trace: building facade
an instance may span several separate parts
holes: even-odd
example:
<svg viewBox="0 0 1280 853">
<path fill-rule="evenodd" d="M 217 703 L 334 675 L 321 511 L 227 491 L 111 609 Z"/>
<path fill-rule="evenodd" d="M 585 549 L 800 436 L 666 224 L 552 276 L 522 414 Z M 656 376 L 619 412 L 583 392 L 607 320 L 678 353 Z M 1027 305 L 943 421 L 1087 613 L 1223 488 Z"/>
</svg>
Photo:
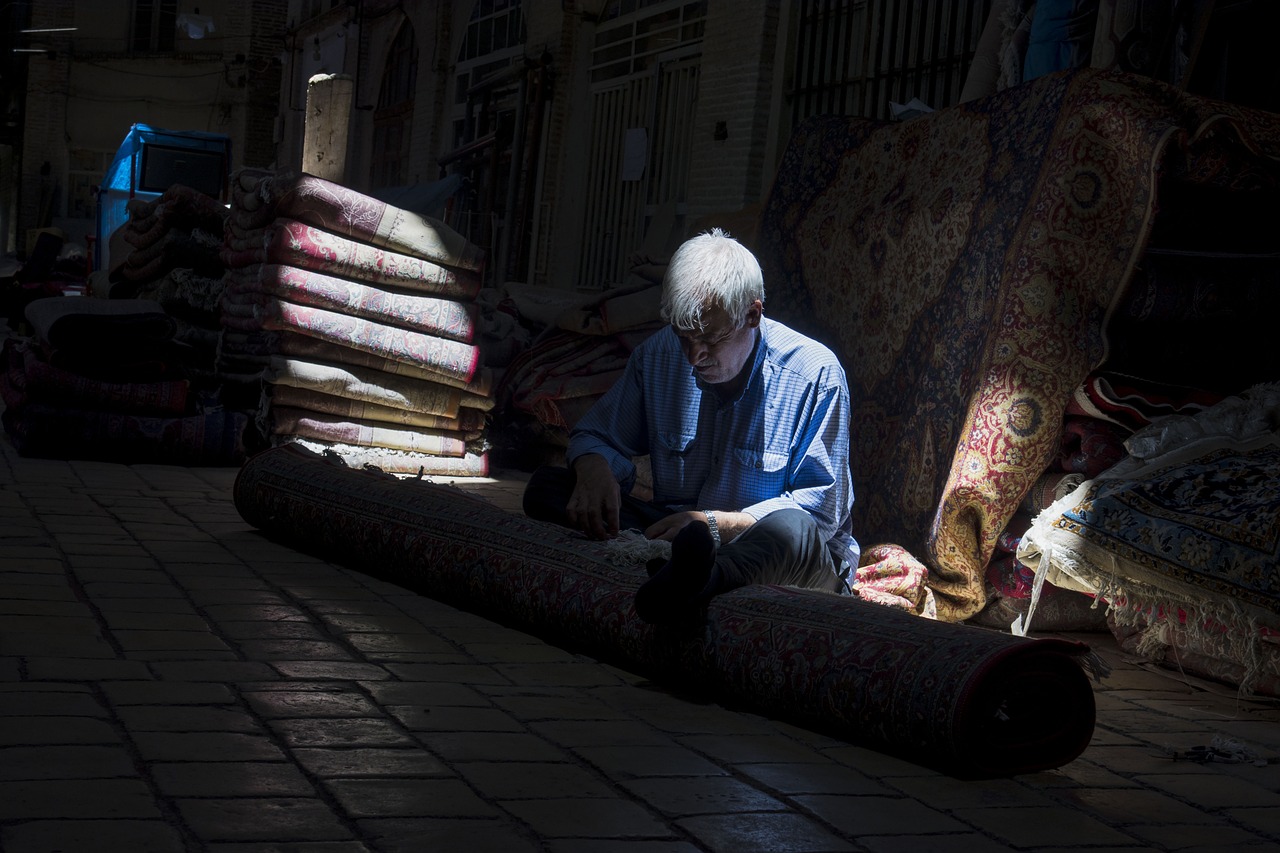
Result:
<svg viewBox="0 0 1280 853">
<path fill-rule="evenodd" d="M 69 243 L 84 245 L 95 232 L 96 186 L 131 126 L 136 122 L 170 130 L 191 130 L 225 134 L 230 137 L 233 166 L 274 164 L 281 35 L 285 32 L 287 0 L 110 0 L 37 0 L 27 3 L 27 24 L 11 37 L 19 47 L 24 83 L 20 136 L 13 140 L 17 174 L 3 203 L 5 251 L 23 252 L 28 235 L 37 228 L 54 227 L 64 231 Z"/>
<path fill-rule="evenodd" d="M 489 284 L 509 280 L 592 291 L 623 283 L 636 254 L 660 255 L 706 215 L 745 209 L 763 200 L 790 130 L 805 115 L 828 111 L 888 118 L 890 99 L 932 98 L 936 107 L 956 101 L 990 2 L 898 3 L 890 0 L 419 0 L 291 0 L 277 163 L 301 168 L 308 84 L 317 75 L 346 75 L 355 83 L 344 183 L 391 200 L 416 198 L 490 252 Z"/>
</svg>

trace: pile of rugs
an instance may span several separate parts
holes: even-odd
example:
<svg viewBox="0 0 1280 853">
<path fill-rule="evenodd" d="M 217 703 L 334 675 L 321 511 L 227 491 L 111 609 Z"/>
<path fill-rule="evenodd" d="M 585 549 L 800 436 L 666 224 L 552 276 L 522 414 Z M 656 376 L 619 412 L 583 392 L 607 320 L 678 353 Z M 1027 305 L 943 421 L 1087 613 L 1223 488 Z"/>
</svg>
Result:
<svg viewBox="0 0 1280 853">
<path fill-rule="evenodd" d="M 191 375 L 192 347 L 177 340 L 178 322 L 154 300 L 63 296 L 40 299 L 27 306 L 26 319 L 33 331 L 31 338 L 7 338 L 0 361 L 0 396 L 4 400 L 3 425 L 17 451 L 26 456 L 192 465 L 239 465 L 245 457 L 244 435 L 248 417 L 223 407 L 215 386 Z"/>
<path fill-rule="evenodd" d="M 228 210 L 214 198 L 185 185 L 172 185 L 156 199 L 133 198 L 127 204 L 128 219 L 111 237 L 108 297 L 114 299 L 143 299 L 156 301 L 174 320 L 175 339 L 192 347 L 190 369 L 213 375 L 221 329 L 219 308 L 225 270 L 219 254 Z"/>
<path fill-rule="evenodd" d="M 387 473 L 462 477 L 487 476 L 486 417 L 494 405 L 492 370 L 483 362 L 481 340 L 502 337 L 501 318 L 483 310 L 479 300 L 484 257 L 479 248 L 438 220 L 418 215 L 311 175 L 245 169 L 232 177 L 232 202 L 220 257 L 228 272 L 220 311 L 224 331 L 218 366 L 223 372 L 255 375 L 265 384 L 257 424 L 270 444 L 296 443 L 337 455 L 352 465 L 377 467 Z"/>
</svg>

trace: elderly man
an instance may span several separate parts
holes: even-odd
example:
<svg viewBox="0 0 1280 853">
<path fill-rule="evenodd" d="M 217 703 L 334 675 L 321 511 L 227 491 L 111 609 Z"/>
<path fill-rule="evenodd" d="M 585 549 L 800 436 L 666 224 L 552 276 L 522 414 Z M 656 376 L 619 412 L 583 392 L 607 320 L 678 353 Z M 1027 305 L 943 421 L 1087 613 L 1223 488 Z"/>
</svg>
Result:
<svg viewBox="0 0 1280 853">
<path fill-rule="evenodd" d="M 671 558 L 638 590 L 634 603 L 639 617 L 652 623 L 672 623 L 698 613 L 714 595 L 752 583 L 786 584 L 846 593 L 860 550 L 851 532 L 852 483 L 848 460 L 849 394 L 843 368 L 827 347 L 763 316 L 763 275 L 753 253 L 717 228 L 685 241 L 671 258 L 663 281 L 662 317 L 669 324 L 635 349 L 621 378 L 572 430 L 566 458 L 570 468 L 543 468 L 533 474 L 523 500 L 526 515 L 577 529 L 593 539 L 612 538 L 622 529 L 641 529 L 647 538 L 671 541 Z M 631 494 L 636 478 L 635 457 L 647 455 L 652 463 L 652 498 L 645 501 Z"/>
</svg>

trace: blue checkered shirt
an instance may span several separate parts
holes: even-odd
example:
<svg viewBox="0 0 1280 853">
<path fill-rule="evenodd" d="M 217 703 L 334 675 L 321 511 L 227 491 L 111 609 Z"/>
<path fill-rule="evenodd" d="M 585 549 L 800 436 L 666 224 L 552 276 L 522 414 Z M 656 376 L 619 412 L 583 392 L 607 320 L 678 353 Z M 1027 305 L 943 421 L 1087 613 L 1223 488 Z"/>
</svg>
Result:
<svg viewBox="0 0 1280 853">
<path fill-rule="evenodd" d="M 573 428 L 566 457 L 569 464 L 582 455 L 596 453 L 605 458 L 625 494 L 637 478 L 633 457 L 650 455 L 655 503 L 673 509 L 743 511 L 757 519 L 782 508 L 801 508 L 816 520 L 847 583 L 858 561 L 859 546 L 852 534 L 853 484 L 848 462 L 850 398 L 843 368 L 828 348 L 768 318 L 763 318 L 746 385 L 738 399 L 726 402 L 700 384 L 670 325 L 652 335 L 633 352 L 622 377 Z"/>
</svg>

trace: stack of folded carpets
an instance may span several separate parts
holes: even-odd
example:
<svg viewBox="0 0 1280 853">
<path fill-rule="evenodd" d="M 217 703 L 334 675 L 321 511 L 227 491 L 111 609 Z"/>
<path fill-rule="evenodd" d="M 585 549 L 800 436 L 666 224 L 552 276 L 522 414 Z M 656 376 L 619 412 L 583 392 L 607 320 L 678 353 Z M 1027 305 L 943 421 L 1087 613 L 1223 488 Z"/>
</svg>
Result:
<svg viewBox="0 0 1280 853">
<path fill-rule="evenodd" d="M 21 455 L 57 459 L 94 459 L 120 462 L 195 465 L 239 465 L 245 457 L 244 437 L 248 416 L 225 409 L 212 388 L 188 376 L 184 363 L 187 346 L 176 341 L 177 322 L 154 300 L 64 296 L 39 299 L 26 307 L 26 320 L 35 333 L 29 338 L 7 338 L 0 363 L 0 396 L 4 400 L 3 426 Z"/>
<path fill-rule="evenodd" d="M 494 407 L 492 371 L 480 355 L 483 320 L 478 300 L 484 258 L 480 249 L 440 221 L 406 211 L 312 175 L 243 170 L 233 177 L 232 205 L 221 256 L 228 270 L 221 309 L 224 330 L 219 364 L 224 371 L 254 372 L 265 382 L 258 427 L 271 444 L 296 443 L 338 455 L 352 465 L 371 465 L 389 473 L 460 477 L 487 476 L 486 414 Z"/>
<path fill-rule="evenodd" d="M 175 184 L 154 200 L 132 199 L 125 205 L 130 218 L 112 236 L 108 297 L 114 298 L 155 300 L 173 318 L 176 326 L 175 340 L 191 345 L 196 361 L 187 367 L 208 374 L 214 371 L 220 333 L 220 303 L 225 269 L 219 254 L 228 211 L 218 200 L 187 186 Z"/>
</svg>

